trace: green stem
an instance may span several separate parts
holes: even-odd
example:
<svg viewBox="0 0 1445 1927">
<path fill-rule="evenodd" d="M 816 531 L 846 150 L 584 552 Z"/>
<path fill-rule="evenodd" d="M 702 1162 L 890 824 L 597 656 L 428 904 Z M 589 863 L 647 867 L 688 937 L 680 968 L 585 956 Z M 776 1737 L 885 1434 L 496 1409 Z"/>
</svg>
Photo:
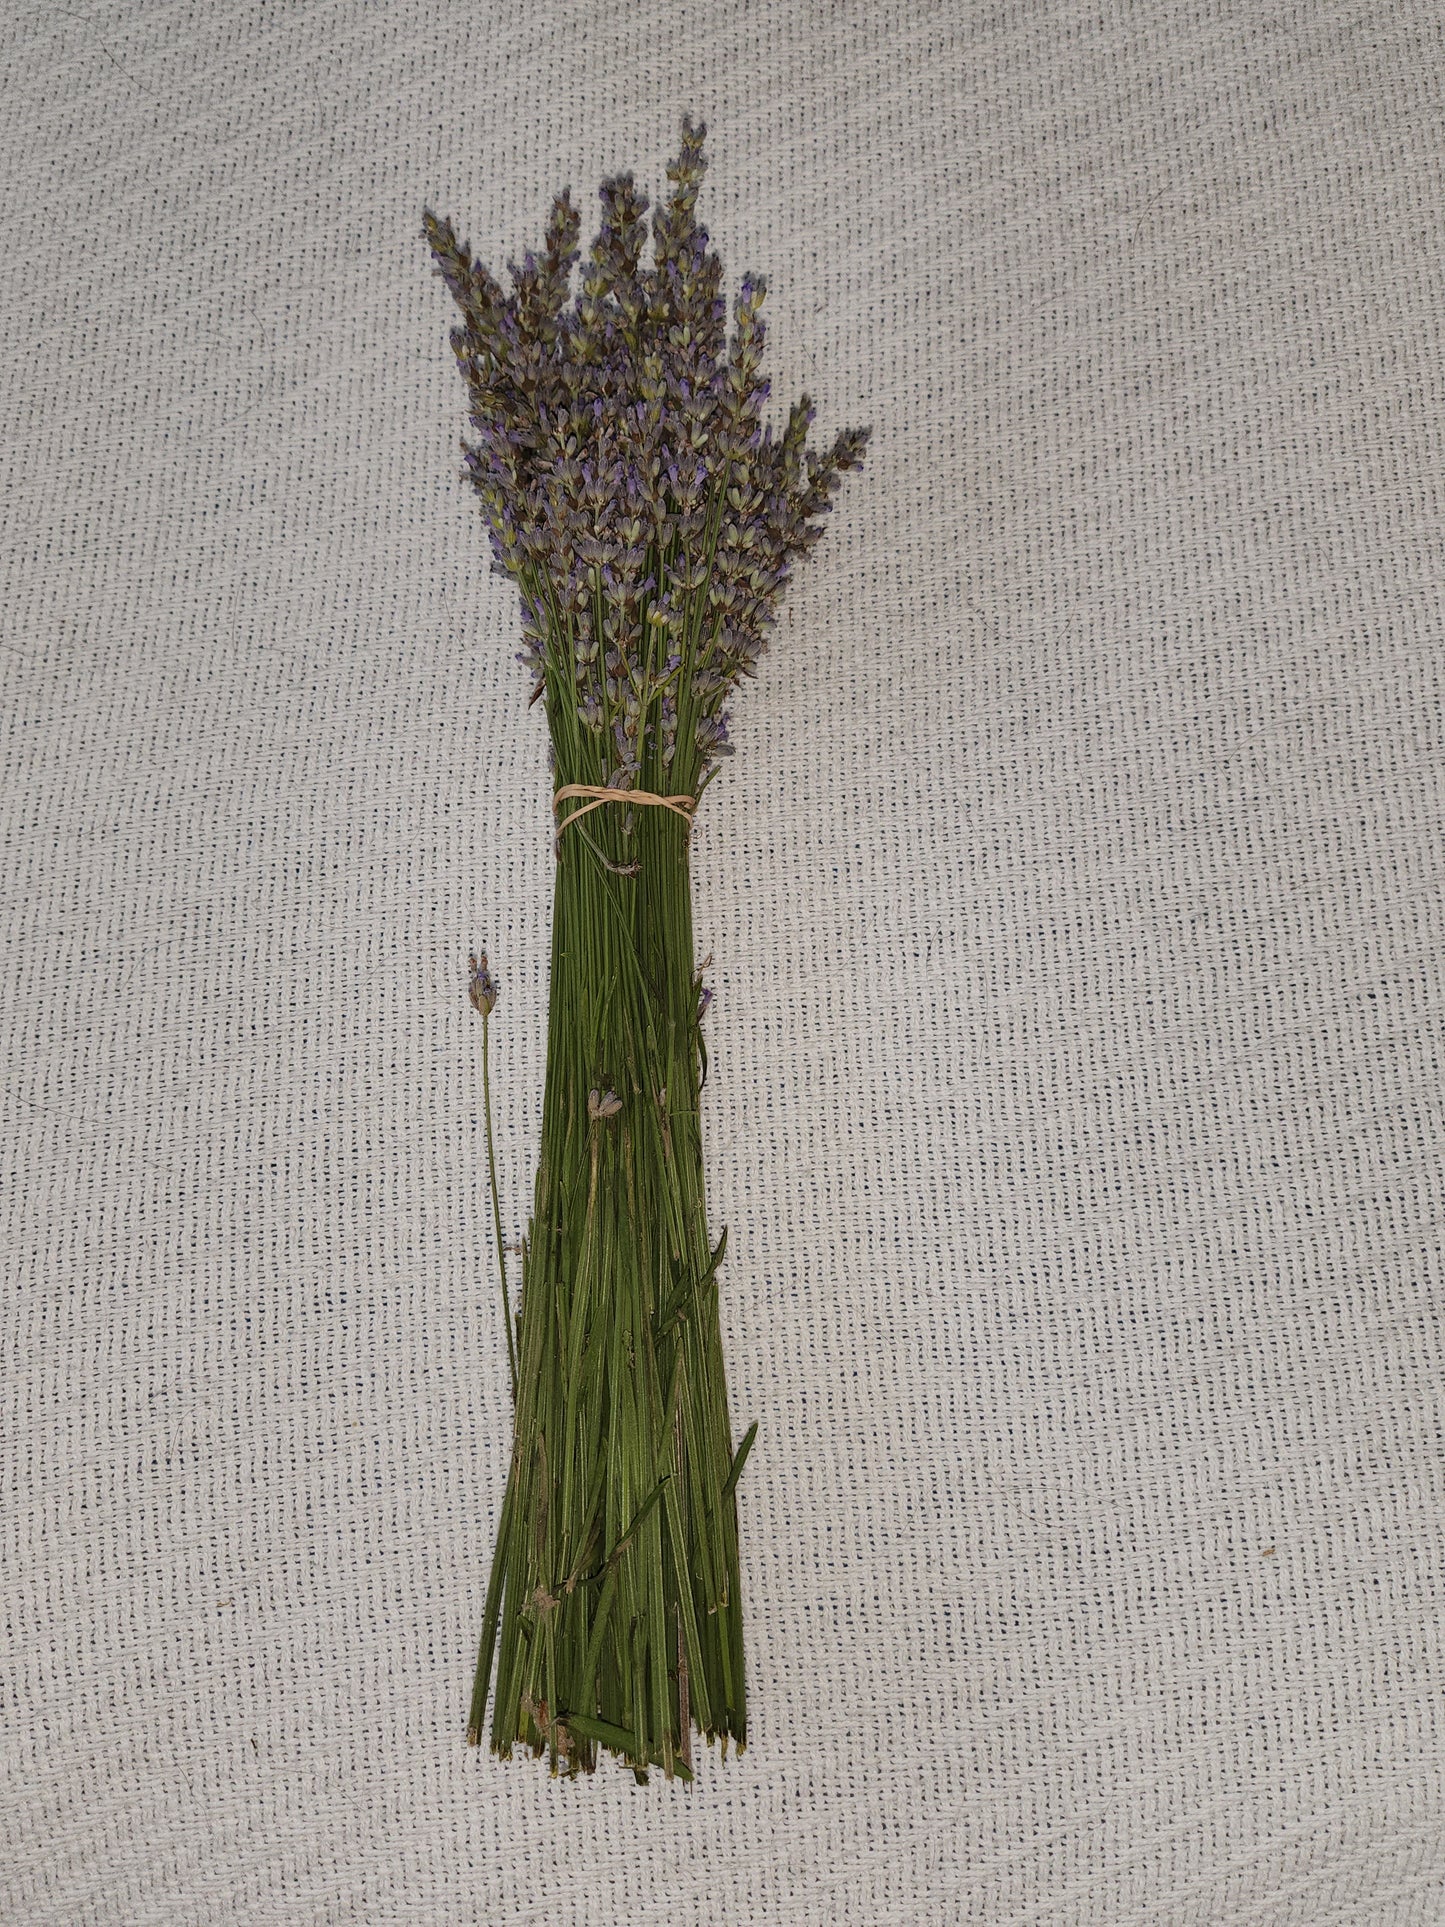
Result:
<svg viewBox="0 0 1445 1927">
<path fill-rule="evenodd" d="M 494 1227 L 507 1341 L 512 1397 L 515 1408 L 518 1389 L 518 1371 L 513 1324 L 507 1279 L 494 1145 L 494 1135 L 490 1089 L 489 1052 L 489 1034 L 490 1012 L 483 1015 L 483 1079 L 485 1126 Z"/>
<path fill-rule="evenodd" d="M 639 1778 L 655 1763 L 668 1775 L 686 1770 L 693 1724 L 706 1736 L 745 1745 L 744 1675 L 734 1470 L 718 1312 L 719 1241 L 708 1238 L 699 1111 L 700 1063 L 687 827 L 669 813 L 618 806 L 590 818 L 591 842 L 570 831 L 558 843 L 542 1139 L 517 1326 L 516 1440 L 491 1576 L 469 1731 L 479 1732 L 490 1679 L 496 1680 L 490 1746 L 506 1758 L 520 1739 L 568 1774 L 594 1768 L 599 1746 L 620 1753 Z M 559 757 L 555 781 L 586 780 Z"/>
</svg>

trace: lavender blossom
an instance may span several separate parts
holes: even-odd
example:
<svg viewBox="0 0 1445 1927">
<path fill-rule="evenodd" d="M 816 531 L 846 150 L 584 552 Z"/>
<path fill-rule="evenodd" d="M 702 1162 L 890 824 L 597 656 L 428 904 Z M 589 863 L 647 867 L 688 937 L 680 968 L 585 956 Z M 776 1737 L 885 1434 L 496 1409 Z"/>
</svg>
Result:
<svg viewBox="0 0 1445 1927">
<path fill-rule="evenodd" d="M 649 201 L 626 172 L 601 183 L 601 227 L 583 262 L 579 215 L 565 189 L 554 200 L 542 249 L 509 266 L 510 292 L 472 255 L 449 222 L 426 209 L 423 225 L 437 268 L 462 315 L 450 338 L 469 397 L 473 441 L 463 441 L 464 473 L 480 498 L 496 571 L 519 584 L 525 666 L 545 695 L 562 780 L 695 789 L 729 746 L 722 704 L 740 677 L 754 675 L 796 559 L 818 542 L 842 474 L 861 465 L 869 430 L 843 430 L 825 454 L 806 446 L 815 408 L 807 395 L 791 406 L 781 435 L 762 417 L 771 387 L 763 373 L 765 279 L 746 274 L 732 305 L 731 333 L 719 259 L 696 217 L 706 127 L 684 115 L 679 152 L 668 168 L 669 193 L 647 217 Z"/>
</svg>

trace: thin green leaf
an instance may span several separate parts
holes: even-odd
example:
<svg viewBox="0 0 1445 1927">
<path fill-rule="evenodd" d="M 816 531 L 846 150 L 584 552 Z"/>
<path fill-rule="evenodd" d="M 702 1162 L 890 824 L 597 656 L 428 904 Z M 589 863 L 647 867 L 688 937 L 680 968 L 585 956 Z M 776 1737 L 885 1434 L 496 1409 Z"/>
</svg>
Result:
<svg viewBox="0 0 1445 1927">
<path fill-rule="evenodd" d="M 726 1249 L 728 1230 L 724 1227 L 707 1269 L 697 1281 L 695 1288 L 692 1280 L 685 1280 L 675 1289 L 657 1319 L 656 1330 L 658 1338 L 664 1337 L 679 1313 L 685 1301 L 692 1296 L 694 1289 L 700 1295 L 713 1280 Z"/>
<path fill-rule="evenodd" d="M 722 1498 L 725 1502 L 735 1489 L 758 1430 L 758 1423 L 756 1419 L 749 1428 L 739 1446 L 730 1471 L 722 1489 Z"/>
<path fill-rule="evenodd" d="M 654 1489 L 636 1512 L 626 1533 L 618 1540 L 605 1561 L 583 1581 L 582 1585 L 590 1585 L 610 1571 L 618 1562 L 646 1518 L 662 1498 L 664 1489 L 672 1475 L 668 1473 L 663 1475 Z"/>
<path fill-rule="evenodd" d="M 561 1721 L 571 1732 L 596 1741 L 633 1758 L 638 1757 L 637 1736 L 618 1726 L 594 1717 L 577 1714 L 561 1715 Z"/>
</svg>

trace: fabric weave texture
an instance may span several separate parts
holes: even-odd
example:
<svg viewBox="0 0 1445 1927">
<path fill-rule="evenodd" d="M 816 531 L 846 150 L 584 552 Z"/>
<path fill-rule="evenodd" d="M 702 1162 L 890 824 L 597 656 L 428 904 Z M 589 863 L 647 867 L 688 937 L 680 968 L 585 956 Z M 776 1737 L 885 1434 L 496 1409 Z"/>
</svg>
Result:
<svg viewBox="0 0 1445 1927">
<path fill-rule="evenodd" d="M 7 1646 L 0 1752 L 0 1919 L 20 1927 L 497 1921 L 637 1927 L 1436 1927 L 1445 1920 L 1445 968 L 1445 156 L 1434 6 L 797 0 L 125 4 L 7 11 L 4 50 L 3 848 L 0 1568 Z M 760 1429 L 739 1490 L 750 1669 L 748 1753 L 642 1789 L 619 1769 L 573 1785 L 465 1749 L 462 1730 L 510 1429 L 466 955 L 484 944 L 503 990 L 491 1030 L 505 1226 L 525 1228 L 540 1112 L 553 853 L 543 726 L 517 663 L 518 613 L 460 475 L 460 398 L 419 211 L 445 207 L 484 261 L 518 259 L 569 182 L 591 232 L 597 182 L 624 167 L 656 194 L 685 107 L 708 123 L 705 218 L 728 277 L 765 273 L 773 393 L 815 397 L 819 432 L 871 423 L 868 464 L 793 590 L 693 831 L 699 947 L 714 954 L 704 1124 L 733 1412 Z"/>
</svg>

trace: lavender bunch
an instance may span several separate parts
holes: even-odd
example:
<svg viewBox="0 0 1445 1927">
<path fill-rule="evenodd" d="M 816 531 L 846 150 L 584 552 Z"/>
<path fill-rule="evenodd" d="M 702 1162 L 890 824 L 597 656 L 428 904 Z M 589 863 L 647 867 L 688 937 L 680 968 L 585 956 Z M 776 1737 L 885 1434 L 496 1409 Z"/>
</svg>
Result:
<svg viewBox="0 0 1445 1927">
<path fill-rule="evenodd" d="M 559 827 L 542 1146 L 516 1326 L 516 1435 L 487 1596 L 468 1734 L 478 1744 L 495 1669 L 491 1748 L 505 1758 L 519 1740 L 548 1755 L 553 1772 L 592 1770 L 600 1745 L 620 1754 L 643 1779 L 650 1764 L 690 1778 L 691 1730 L 743 1747 L 747 1733 L 734 1487 L 756 1427 L 732 1448 L 717 1310 L 717 1274 L 726 1239 L 710 1244 L 704 1200 L 698 1095 L 706 1061 L 700 1022 L 709 997 L 694 961 L 688 849 L 691 810 L 730 752 L 727 700 L 741 677 L 754 675 L 796 558 L 817 543 L 843 473 L 861 466 L 868 430 L 843 430 L 825 454 L 806 446 L 815 409 L 804 394 L 779 435 L 765 420 L 763 277 L 745 276 L 728 317 L 720 262 L 696 216 L 706 129 L 685 116 L 667 199 L 654 210 L 646 263 L 648 201 L 625 172 L 601 184 L 602 221 L 572 297 L 581 221 L 566 190 L 555 197 L 541 253 L 508 264 L 509 293 L 429 209 L 425 237 L 463 319 L 450 336 L 471 407 L 464 473 L 481 500 L 496 571 L 518 584 L 524 665 L 546 710 Z"/>
</svg>

